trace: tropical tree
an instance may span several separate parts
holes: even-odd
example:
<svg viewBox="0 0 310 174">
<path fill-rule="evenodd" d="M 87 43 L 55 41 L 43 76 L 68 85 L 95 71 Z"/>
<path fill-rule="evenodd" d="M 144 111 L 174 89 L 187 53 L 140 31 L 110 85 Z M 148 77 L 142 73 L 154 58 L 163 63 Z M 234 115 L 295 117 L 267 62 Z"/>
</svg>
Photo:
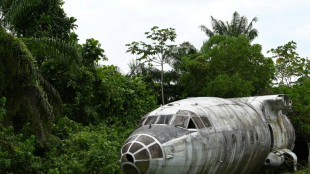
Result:
<svg viewBox="0 0 310 174">
<path fill-rule="evenodd" d="M 37 38 L 41 37 L 56 38 L 63 40 L 69 41 L 71 37 L 75 34 L 70 32 L 78 26 L 73 23 L 77 20 L 73 17 L 67 17 L 64 11 L 61 7 L 65 2 L 62 0 L 0 0 L 0 22 L 5 28 L 10 30 L 13 34 L 19 37 L 33 37 Z"/>
<path fill-rule="evenodd" d="M 255 17 L 252 19 L 250 23 L 248 23 L 248 19 L 244 16 L 240 16 L 238 12 L 234 12 L 233 15 L 232 19 L 229 24 L 229 22 L 228 21 L 224 22 L 222 20 L 218 20 L 211 16 L 211 21 L 212 29 L 207 28 L 204 24 L 200 26 L 201 30 L 205 32 L 208 37 L 210 38 L 215 35 L 225 35 L 232 36 L 236 37 L 242 34 L 243 34 L 248 37 L 249 37 L 250 41 L 254 40 L 258 35 L 258 33 L 257 29 L 253 28 L 253 23 L 258 21 L 256 20 L 259 20 Z"/>
<path fill-rule="evenodd" d="M 181 67 L 182 58 L 198 52 L 196 48 L 189 42 L 184 42 L 179 45 L 175 47 L 171 53 L 169 64 L 172 68 L 172 69 L 164 72 L 164 81 L 163 85 L 165 90 L 165 94 L 164 99 L 167 102 L 171 102 L 182 98 L 183 87 L 180 78 L 182 74 Z M 136 60 L 132 60 L 128 65 L 130 70 L 128 74 L 130 77 L 137 76 L 141 76 L 143 80 L 148 86 L 148 88 L 156 93 L 160 92 L 160 87 L 161 77 L 161 71 L 153 67 L 148 67 L 147 64 L 141 62 Z M 158 98 L 158 103 L 161 103 L 161 96 L 159 93 Z"/>
<path fill-rule="evenodd" d="M 129 53 L 134 54 L 141 56 L 137 59 L 140 61 L 143 60 L 144 62 L 148 62 L 150 66 L 160 66 L 161 77 L 160 81 L 161 87 L 161 92 L 162 104 L 164 104 L 165 103 L 164 98 L 164 70 L 163 68 L 164 64 L 169 63 L 173 49 L 176 46 L 166 43 L 169 41 L 173 42 L 175 40 L 176 36 L 175 29 L 171 28 L 163 29 L 159 29 L 159 27 L 155 26 L 151 28 L 151 32 L 145 32 L 146 38 L 151 40 L 153 44 L 148 44 L 142 41 L 138 42 L 135 41 L 131 43 L 125 45 L 128 47 L 127 52 L 131 52 Z"/>
<path fill-rule="evenodd" d="M 261 45 L 257 44 L 251 45 L 249 39 L 243 35 L 236 37 L 224 35 L 218 35 L 210 38 L 202 47 L 201 51 L 188 57 L 183 58 L 181 66 L 183 71 L 181 79 L 184 86 L 184 93 L 185 97 L 194 96 L 207 96 L 230 97 L 240 97 L 244 96 L 255 95 L 261 92 L 270 86 L 272 80 L 274 75 L 274 66 L 271 58 L 265 58 L 261 52 L 262 50 Z"/>
<path fill-rule="evenodd" d="M 272 49 L 268 51 L 268 53 L 272 53 L 272 58 L 275 59 L 276 77 L 278 82 L 276 83 L 281 86 L 283 85 L 290 86 L 295 82 L 294 81 L 298 78 L 304 75 L 306 76 L 308 74 L 307 71 L 307 59 L 303 58 L 302 59 L 296 51 L 297 46 L 296 42 L 292 41 L 291 41 L 286 44 L 282 46 L 278 46 L 276 49 Z"/>
<path fill-rule="evenodd" d="M 7 97 L 7 115 L 4 121 L 5 125 L 13 125 L 18 130 L 23 129 L 26 123 L 30 123 L 33 131 L 40 141 L 41 145 L 44 143 L 51 127 L 52 121 L 54 117 L 54 113 L 59 105 L 55 105 L 52 107 L 51 103 L 57 103 L 61 105 L 61 100 L 58 93 L 40 74 L 34 58 L 21 40 L 9 34 L 0 26 L 0 56 L 1 60 L 0 67 L 0 95 Z"/>
<path fill-rule="evenodd" d="M 179 74 L 180 72 L 180 64 L 183 57 L 186 57 L 190 55 L 198 53 L 198 50 L 195 48 L 196 47 L 189 42 L 187 41 L 182 43 L 174 49 L 171 55 L 171 59 L 170 64 L 174 69 L 176 72 L 177 70 Z"/>
<path fill-rule="evenodd" d="M 43 146 L 50 132 L 51 127 L 55 114 L 59 115 L 62 109 L 62 101 L 58 92 L 42 75 L 39 68 L 43 62 L 52 57 L 64 60 L 67 57 L 71 65 L 72 57 L 77 57 L 77 49 L 73 46 L 68 45 L 66 42 L 60 42 L 55 39 L 40 38 L 34 39 L 22 37 L 24 36 L 33 37 L 42 36 L 47 37 L 51 36 L 58 37 L 55 33 L 50 31 L 41 35 L 31 34 L 28 31 L 35 29 L 36 25 L 24 25 L 26 30 L 20 30 L 18 26 L 25 18 L 24 14 L 29 14 L 30 11 L 35 12 L 35 7 L 48 1 L 30 0 L 27 1 L 23 0 L 19 1 L 3 0 L 0 3 L 0 57 L 1 61 L 0 66 L 0 95 L 7 97 L 7 102 L 6 106 L 7 112 L 4 122 L 5 127 L 12 125 L 16 131 L 25 130 L 30 130 L 29 134 L 35 134 L 42 146 Z M 11 32 L 12 34 L 7 33 L 7 31 Z M 41 22 L 45 20 L 43 18 Z"/>
<path fill-rule="evenodd" d="M 108 60 L 106 56 L 102 53 L 104 53 L 104 51 L 101 47 L 101 45 L 98 40 L 93 39 L 95 38 L 89 38 L 91 39 L 87 39 L 85 44 L 82 45 L 81 54 L 82 52 L 82 63 L 86 66 L 94 66 L 96 62 L 97 64 L 99 60 L 106 61 L 104 60 Z"/>
</svg>

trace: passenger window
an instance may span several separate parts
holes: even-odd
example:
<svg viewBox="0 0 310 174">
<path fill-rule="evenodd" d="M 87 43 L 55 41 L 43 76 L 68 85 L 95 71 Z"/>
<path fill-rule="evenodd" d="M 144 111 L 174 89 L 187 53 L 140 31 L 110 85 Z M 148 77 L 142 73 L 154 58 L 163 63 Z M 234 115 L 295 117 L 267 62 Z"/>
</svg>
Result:
<svg viewBox="0 0 310 174">
<path fill-rule="evenodd" d="M 174 121 L 173 121 L 172 125 L 179 126 L 185 128 L 186 128 L 186 127 L 188 120 L 188 116 L 176 116 Z"/>
<path fill-rule="evenodd" d="M 157 119 L 157 116 L 149 116 L 146 121 L 144 125 L 154 124 Z"/>
<path fill-rule="evenodd" d="M 211 127 L 211 125 L 209 119 L 207 117 L 201 116 L 203 117 L 200 117 L 202 121 L 205 125 L 205 127 Z"/>
<path fill-rule="evenodd" d="M 197 126 L 199 129 L 205 128 L 202 122 L 199 117 L 192 117 L 192 118 L 194 122 Z"/>
<path fill-rule="evenodd" d="M 197 129 L 192 119 L 191 118 L 188 125 L 188 129 Z"/>
</svg>

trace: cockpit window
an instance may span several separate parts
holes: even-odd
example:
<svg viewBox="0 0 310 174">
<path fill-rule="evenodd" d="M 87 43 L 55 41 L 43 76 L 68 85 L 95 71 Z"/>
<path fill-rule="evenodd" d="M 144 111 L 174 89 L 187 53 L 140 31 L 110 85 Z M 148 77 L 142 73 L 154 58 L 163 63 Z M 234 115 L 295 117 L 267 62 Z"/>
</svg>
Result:
<svg viewBox="0 0 310 174">
<path fill-rule="evenodd" d="M 208 118 L 206 117 L 200 117 L 203 122 L 204 123 L 206 127 L 211 127 L 211 124 Z"/>
<path fill-rule="evenodd" d="M 173 115 L 167 115 L 165 120 L 165 124 L 169 124 L 171 120 L 173 117 Z"/>
<path fill-rule="evenodd" d="M 143 117 L 140 121 L 137 127 L 137 128 L 141 127 L 143 123 L 146 118 L 147 117 Z"/>
<path fill-rule="evenodd" d="M 150 116 L 148 117 L 147 118 L 147 119 L 144 125 L 154 124 L 157 119 L 157 116 Z"/>
<path fill-rule="evenodd" d="M 172 119 L 173 115 L 163 115 L 159 116 L 159 118 L 156 124 L 169 124 L 170 120 Z"/>
<path fill-rule="evenodd" d="M 188 125 L 188 129 L 197 129 L 192 119 L 193 118 L 191 118 Z"/>
<path fill-rule="evenodd" d="M 197 126 L 200 130 L 201 129 L 205 128 L 202 122 L 199 117 L 192 117 L 192 118 L 194 122 Z"/>
<path fill-rule="evenodd" d="M 157 122 L 157 124 L 164 124 L 164 123 L 166 116 L 165 115 L 161 115 L 160 117 L 159 115 L 159 118 Z"/>
<path fill-rule="evenodd" d="M 175 114 L 177 115 L 155 115 L 149 116 L 142 118 L 139 124 L 138 123 L 138 127 L 141 127 L 142 125 L 159 124 L 171 125 L 181 127 L 187 129 L 202 129 L 206 127 L 210 127 L 211 125 L 208 119 L 205 117 L 191 116 L 179 114 Z"/>
<path fill-rule="evenodd" d="M 187 125 L 189 117 L 187 116 L 183 116 L 177 115 L 174 120 L 172 124 L 172 125 L 179 126 L 185 128 L 187 128 Z"/>
</svg>

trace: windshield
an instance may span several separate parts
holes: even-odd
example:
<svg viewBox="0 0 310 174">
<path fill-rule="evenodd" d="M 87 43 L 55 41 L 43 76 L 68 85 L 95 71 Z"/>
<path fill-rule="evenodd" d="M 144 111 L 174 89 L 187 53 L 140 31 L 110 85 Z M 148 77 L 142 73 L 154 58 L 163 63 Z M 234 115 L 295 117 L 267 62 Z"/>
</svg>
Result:
<svg viewBox="0 0 310 174">
<path fill-rule="evenodd" d="M 210 126 L 209 120 L 205 117 L 200 117 L 194 116 L 192 117 L 184 115 L 178 114 L 176 115 L 156 115 L 144 117 L 141 120 L 138 126 L 139 127 L 143 126 L 141 125 L 160 124 L 171 125 L 184 128 L 187 129 L 202 129 Z"/>
<path fill-rule="evenodd" d="M 182 128 L 187 128 L 187 126 L 189 118 L 190 117 L 186 116 L 177 115 L 172 123 L 172 125 L 177 126 L 184 127 Z"/>
<path fill-rule="evenodd" d="M 149 116 L 146 121 L 144 125 L 154 124 L 157 119 L 158 116 Z"/>
</svg>

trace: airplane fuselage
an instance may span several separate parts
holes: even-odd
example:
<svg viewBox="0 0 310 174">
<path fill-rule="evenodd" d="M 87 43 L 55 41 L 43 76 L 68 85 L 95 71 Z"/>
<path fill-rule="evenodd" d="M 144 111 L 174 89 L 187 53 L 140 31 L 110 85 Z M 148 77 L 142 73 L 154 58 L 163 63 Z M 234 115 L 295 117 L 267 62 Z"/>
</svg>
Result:
<svg viewBox="0 0 310 174">
<path fill-rule="evenodd" d="M 124 173 L 133 174 L 202 174 L 244 174 L 253 173 L 263 165 L 272 165 L 276 166 L 282 164 L 285 158 L 280 155 L 289 154 L 294 146 L 295 135 L 294 130 L 290 122 L 284 113 L 289 107 L 289 99 L 283 95 L 227 99 L 209 97 L 191 98 L 177 101 L 161 107 L 147 114 L 140 122 L 137 129 L 133 132 L 125 143 L 121 150 L 121 157 L 120 161 Z M 280 151 L 278 156 L 273 156 L 275 151 Z"/>
</svg>

